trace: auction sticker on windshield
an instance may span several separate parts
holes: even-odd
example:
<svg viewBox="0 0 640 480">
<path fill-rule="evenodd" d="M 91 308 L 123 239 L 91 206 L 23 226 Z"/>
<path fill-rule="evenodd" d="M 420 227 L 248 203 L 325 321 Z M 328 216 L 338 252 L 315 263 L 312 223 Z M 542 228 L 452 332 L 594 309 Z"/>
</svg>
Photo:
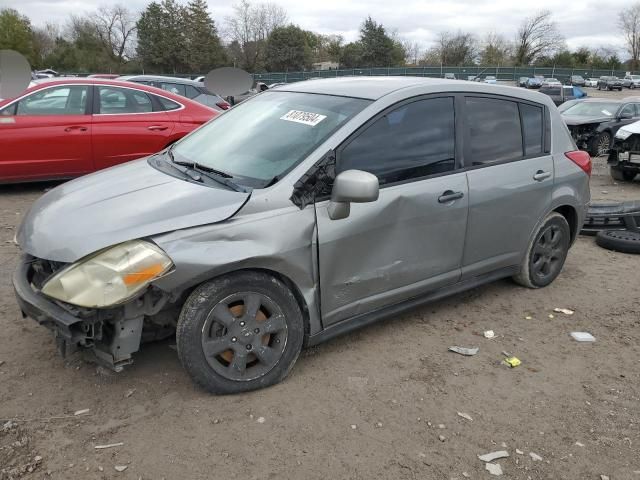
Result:
<svg viewBox="0 0 640 480">
<path fill-rule="evenodd" d="M 291 110 L 284 115 L 279 119 L 283 120 L 299 123 L 311 126 L 315 126 L 325 119 L 326 116 L 320 114 L 295 110 Z"/>
</svg>

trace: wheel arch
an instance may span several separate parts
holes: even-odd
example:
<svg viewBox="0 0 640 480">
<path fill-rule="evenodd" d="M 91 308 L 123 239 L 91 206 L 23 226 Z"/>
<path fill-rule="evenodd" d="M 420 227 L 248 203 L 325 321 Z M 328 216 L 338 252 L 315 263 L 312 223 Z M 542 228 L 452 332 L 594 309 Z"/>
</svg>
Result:
<svg viewBox="0 0 640 480">
<path fill-rule="evenodd" d="M 562 205 L 556 208 L 552 211 L 559 213 L 566 219 L 568 224 L 569 224 L 571 237 L 571 245 L 575 240 L 579 231 L 578 218 L 578 212 L 573 206 L 569 205 Z"/>
</svg>

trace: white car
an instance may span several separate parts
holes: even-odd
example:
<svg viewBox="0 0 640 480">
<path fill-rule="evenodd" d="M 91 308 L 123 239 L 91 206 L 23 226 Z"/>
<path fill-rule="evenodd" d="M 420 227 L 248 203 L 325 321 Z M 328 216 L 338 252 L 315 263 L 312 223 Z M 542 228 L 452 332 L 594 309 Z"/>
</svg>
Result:
<svg viewBox="0 0 640 480">
<path fill-rule="evenodd" d="M 623 86 L 630 89 L 640 88 L 640 75 L 626 75 L 623 80 Z"/>
<path fill-rule="evenodd" d="M 596 88 L 598 83 L 598 79 L 596 78 L 589 78 L 585 80 L 585 86 L 587 87 L 591 87 Z"/>
</svg>

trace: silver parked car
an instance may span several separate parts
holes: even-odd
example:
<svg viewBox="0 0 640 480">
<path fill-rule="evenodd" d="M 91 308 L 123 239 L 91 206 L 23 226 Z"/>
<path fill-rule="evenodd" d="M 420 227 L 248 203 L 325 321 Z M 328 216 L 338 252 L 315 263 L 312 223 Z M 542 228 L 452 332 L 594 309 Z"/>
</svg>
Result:
<svg viewBox="0 0 640 480">
<path fill-rule="evenodd" d="M 513 87 L 411 77 L 355 77 L 294 83 L 258 95 L 217 118 L 156 155 L 80 178 L 51 190 L 36 201 L 17 232 L 17 241 L 24 254 L 13 280 L 21 312 L 52 329 L 63 354 L 79 349 L 115 371 L 130 363 L 142 340 L 176 334 L 179 358 L 194 381 L 213 393 L 232 393 L 264 387 L 283 380 L 303 348 L 424 303 L 508 276 L 530 289 L 547 286 L 559 275 L 570 247 L 583 222 L 589 198 L 590 157 L 577 149 L 550 97 Z"/>
<path fill-rule="evenodd" d="M 128 81 L 156 87 L 193 100 L 199 103 L 207 106 L 217 111 L 222 112 L 229 109 L 231 106 L 225 99 L 215 93 L 209 91 L 202 82 L 183 78 L 149 75 L 130 75 L 118 77 L 118 80 Z"/>
</svg>

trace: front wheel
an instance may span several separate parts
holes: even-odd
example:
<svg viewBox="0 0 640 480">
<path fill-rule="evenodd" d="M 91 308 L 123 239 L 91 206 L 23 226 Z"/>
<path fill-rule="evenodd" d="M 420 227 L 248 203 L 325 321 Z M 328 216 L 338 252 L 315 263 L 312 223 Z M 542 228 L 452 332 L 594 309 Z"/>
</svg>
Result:
<svg viewBox="0 0 640 480">
<path fill-rule="evenodd" d="M 292 292 L 279 280 L 265 273 L 247 271 L 228 275 L 205 283 L 195 289 L 184 304 L 178 323 L 176 335 L 178 355 L 183 365 L 195 382 L 211 393 L 222 394 L 238 393 L 266 387 L 279 382 L 285 378 L 295 363 L 302 348 L 304 336 L 304 324 L 301 310 Z"/>
<path fill-rule="evenodd" d="M 553 211 L 544 221 L 534 236 L 528 248 L 522 263 L 519 274 L 512 278 L 519 284 L 529 288 L 539 288 L 547 286 L 554 281 L 562 270 L 570 245 L 570 228 L 566 219 L 559 213 Z"/>
<path fill-rule="evenodd" d="M 611 134 L 605 131 L 598 134 L 591 140 L 590 145 L 589 152 L 591 156 L 596 157 L 607 155 L 609 152 L 611 141 Z"/>
</svg>

